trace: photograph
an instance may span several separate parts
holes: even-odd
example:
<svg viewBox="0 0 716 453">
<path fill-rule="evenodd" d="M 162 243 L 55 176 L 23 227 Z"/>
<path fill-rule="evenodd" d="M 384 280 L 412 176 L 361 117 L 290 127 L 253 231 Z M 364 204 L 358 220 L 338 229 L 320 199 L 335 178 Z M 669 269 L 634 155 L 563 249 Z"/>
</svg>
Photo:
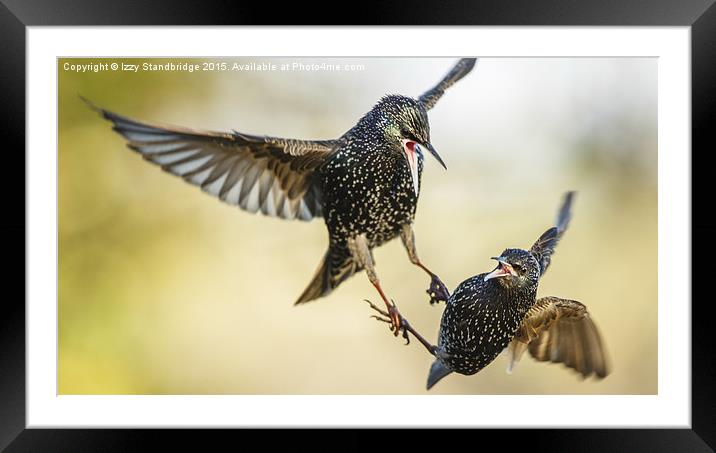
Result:
<svg viewBox="0 0 716 453">
<path fill-rule="evenodd" d="M 57 57 L 57 215 L 58 229 L 57 310 L 57 390 L 60 395 L 641 395 L 658 395 L 658 57 L 506 57 L 458 55 L 451 57 Z"/>
</svg>

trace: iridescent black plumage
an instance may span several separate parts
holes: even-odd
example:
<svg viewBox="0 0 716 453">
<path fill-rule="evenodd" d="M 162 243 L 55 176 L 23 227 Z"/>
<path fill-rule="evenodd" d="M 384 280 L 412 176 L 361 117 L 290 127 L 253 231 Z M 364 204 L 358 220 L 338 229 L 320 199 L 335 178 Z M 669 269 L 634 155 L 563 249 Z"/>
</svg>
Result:
<svg viewBox="0 0 716 453">
<path fill-rule="evenodd" d="M 509 343 L 527 311 L 536 299 L 537 282 L 530 282 L 527 287 L 513 290 L 503 287 L 496 281 L 484 281 L 485 273 L 473 277 L 461 283 L 449 298 L 441 320 L 437 352 L 441 360 L 450 370 L 467 375 L 474 374 L 492 361 Z"/>
<path fill-rule="evenodd" d="M 431 144 L 427 112 L 443 94 L 446 89 L 471 71 L 476 59 L 461 59 L 437 85 L 417 99 L 394 95 L 384 97 L 352 128 L 338 139 L 313 141 L 251 135 L 235 131 L 229 133 L 206 131 L 144 123 L 89 105 L 114 124 L 112 128 L 128 140 L 128 146 L 149 161 L 224 201 L 248 211 L 288 219 L 308 220 L 323 216 L 329 232 L 329 247 L 311 282 L 296 303 L 302 303 L 327 295 L 349 276 L 364 268 L 388 307 L 397 332 L 399 317 L 380 287 L 373 261 L 372 249 L 398 236 L 402 238 L 412 262 L 432 276 L 431 301 L 447 299 L 447 291 L 438 278 L 423 265 L 417 256 L 412 228 L 423 165 L 423 152 L 427 150 L 443 163 Z"/>
<path fill-rule="evenodd" d="M 328 254 L 327 275 L 319 281 L 321 287 L 308 289 L 299 299 L 299 303 L 327 294 L 347 277 L 363 268 L 363 264 L 354 258 L 347 240 L 365 234 L 367 246 L 371 249 L 399 236 L 403 225 L 413 224 L 418 196 L 415 192 L 410 169 L 403 156 L 395 151 L 402 137 L 400 132 L 401 124 L 410 126 L 411 134 L 424 143 L 429 143 L 429 129 L 426 111 L 417 101 L 406 97 L 392 95 L 384 98 L 350 131 L 342 137 L 343 143 L 339 150 L 317 172 L 323 196 L 324 215 L 330 241 Z M 422 153 L 418 151 L 418 194 L 424 159 Z"/>
<path fill-rule="evenodd" d="M 498 266 L 493 272 L 480 274 L 462 282 L 449 298 L 441 320 L 437 346 L 434 352 L 437 359 L 431 368 L 428 380 L 428 388 L 432 387 L 437 381 L 451 372 L 468 375 L 475 374 L 495 359 L 510 343 L 531 307 L 535 304 L 539 280 L 549 266 L 549 258 L 566 228 L 571 217 L 572 191 L 566 196 L 558 215 L 556 226 L 547 230 L 529 250 L 507 249 L 497 258 Z"/>
<path fill-rule="evenodd" d="M 510 354 L 510 370 L 527 349 L 536 360 L 560 362 L 576 370 L 586 377 L 593 374 L 603 378 L 608 372 L 607 359 L 599 334 L 584 305 L 578 302 L 554 297 L 536 298 L 539 280 L 549 266 L 551 256 L 570 220 L 573 192 L 566 195 L 555 226 L 546 231 L 529 250 L 509 248 L 496 258 L 498 265 L 494 271 L 477 275 L 462 282 L 448 299 L 441 321 L 437 345 L 432 345 L 409 325 L 405 319 L 400 320 L 405 339 L 410 332 L 437 358 L 430 369 L 427 389 L 452 372 L 468 375 L 475 374 L 490 363 L 506 348 Z M 384 316 L 388 314 L 371 304 L 373 308 Z"/>
</svg>

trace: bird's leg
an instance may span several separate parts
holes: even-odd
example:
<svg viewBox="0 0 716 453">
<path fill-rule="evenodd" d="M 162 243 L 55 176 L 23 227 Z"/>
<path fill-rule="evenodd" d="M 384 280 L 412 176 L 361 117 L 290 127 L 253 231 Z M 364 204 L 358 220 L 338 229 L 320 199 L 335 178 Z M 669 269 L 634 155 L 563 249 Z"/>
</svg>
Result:
<svg viewBox="0 0 716 453">
<path fill-rule="evenodd" d="M 424 346 L 431 355 L 435 356 L 437 347 L 431 344 L 420 334 L 416 331 L 402 315 L 400 315 L 400 319 L 401 325 L 400 329 L 403 333 L 403 338 L 406 339 L 406 345 L 410 343 L 409 334 L 410 333 Z M 388 313 L 376 306 L 368 300 L 365 300 L 370 306 L 374 310 L 381 314 L 382 316 L 373 315 L 372 317 L 380 321 L 388 323 L 392 322 Z"/>
<path fill-rule="evenodd" d="M 417 254 L 413 229 L 411 224 L 404 224 L 401 230 L 401 239 L 408 253 L 409 258 L 411 262 L 424 270 L 427 274 L 431 276 L 431 282 L 427 292 L 430 297 L 430 305 L 443 301 L 446 302 L 450 295 L 446 287 L 439 277 L 422 264 Z"/>
<path fill-rule="evenodd" d="M 355 260 L 359 262 L 365 269 L 369 279 L 380 295 L 386 305 L 387 311 L 386 316 L 390 319 L 391 329 L 396 337 L 399 335 L 401 326 L 401 317 L 395 304 L 387 298 L 381 287 L 376 271 L 372 255 L 366 239 L 365 235 L 359 235 L 348 240 L 348 246 Z"/>
</svg>

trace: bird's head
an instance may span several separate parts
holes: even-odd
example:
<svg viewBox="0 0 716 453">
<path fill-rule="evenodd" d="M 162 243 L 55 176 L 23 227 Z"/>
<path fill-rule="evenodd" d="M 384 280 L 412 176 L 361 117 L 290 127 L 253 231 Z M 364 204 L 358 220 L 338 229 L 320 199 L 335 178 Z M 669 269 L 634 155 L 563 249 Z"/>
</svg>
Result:
<svg viewBox="0 0 716 453">
<path fill-rule="evenodd" d="M 389 95 L 382 98 L 373 109 L 382 138 L 392 145 L 391 149 L 408 163 L 410 170 L 416 195 L 418 194 L 418 163 L 426 150 L 432 154 L 444 168 L 448 168 L 430 142 L 430 129 L 426 110 L 422 103 L 409 97 L 397 95 Z"/>
<path fill-rule="evenodd" d="M 522 288 L 537 284 L 540 274 L 540 267 L 538 262 L 530 252 L 520 249 L 505 249 L 499 257 L 493 257 L 498 263 L 497 268 L 483 278 L 486 282 L 493 280 L 505 287 L 512 288 Z"/>
</svg>

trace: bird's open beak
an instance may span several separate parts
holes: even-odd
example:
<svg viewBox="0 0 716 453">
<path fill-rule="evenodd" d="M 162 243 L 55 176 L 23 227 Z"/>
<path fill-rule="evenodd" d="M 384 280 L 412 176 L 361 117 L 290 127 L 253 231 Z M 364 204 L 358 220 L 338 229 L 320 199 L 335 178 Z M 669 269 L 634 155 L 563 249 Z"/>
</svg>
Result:
<svg viewBox="0 0 716 453">
<path fill-rule="evenodd" d="M 497 260 L 499 264 L 497 268 L 492 272 L 484 276 L 484 281 L 487 281 L 491 279 L 496 278 L 508 276 L 517 276 L 517 274 L 514 270 L 512 266 L 500 257 L 492 257 L 491 259 Z"/>
<path fill-rule="evenodd" d="M 417 142 L 411 140 L 403 139 L 403 149 L 406 160 L 410 169 L 415 195 L 417 197 L 419 192 L 418 155 L 421 151 L 420 146 Z"/>
<path fill-rule="evenodd" d="M 447 168 L 440 156 L 431 144 L 423 145 L 411 140 L 403 139 L 403 148 L 406 160 L 409 166 L 413 183 L 415 195 L 418 196 L 419 190 L 419 181 L 418 166 L 419 156 L 423 154 L 422 151 L 423 148 L 427 149 L 446 170 Z"/>
<path fill-rule="evenodd" d="M 428 150 L 433 156 L 441 165 L 446 171 L 447 169 L 446 165 L 434 147 L 429 143 L 428 143 L 424 145 L 420 145 L 428 149 Z"/>
</svg>

